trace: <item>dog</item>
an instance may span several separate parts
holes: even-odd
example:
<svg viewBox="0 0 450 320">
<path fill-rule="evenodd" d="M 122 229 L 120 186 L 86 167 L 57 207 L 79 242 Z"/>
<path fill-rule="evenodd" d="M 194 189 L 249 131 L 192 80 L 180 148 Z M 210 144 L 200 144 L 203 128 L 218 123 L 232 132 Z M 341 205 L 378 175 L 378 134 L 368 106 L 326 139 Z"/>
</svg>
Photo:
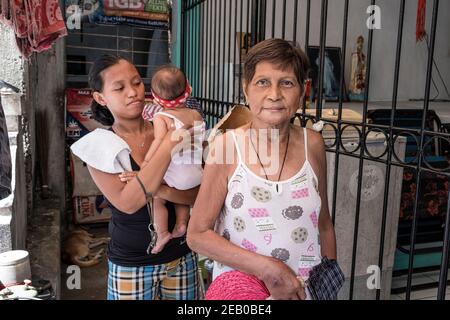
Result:
<svg viewBox="0 0 450 320">
<path fill-rule="evenodd" d="M 105 252 L 104 248 L 103 248 L 94 253 L 92 250 L 102 245 L 108 244 L 110 238 L 105 237 L 99 238 L 95 238 L 95 236 L 84 230 L 80 229 L 69 232 L 62 245 L 62 258 L 65 263 L 70 264 L 77 265 L 81 267 L 91 267 L 100 263 Z"/>
</svg>

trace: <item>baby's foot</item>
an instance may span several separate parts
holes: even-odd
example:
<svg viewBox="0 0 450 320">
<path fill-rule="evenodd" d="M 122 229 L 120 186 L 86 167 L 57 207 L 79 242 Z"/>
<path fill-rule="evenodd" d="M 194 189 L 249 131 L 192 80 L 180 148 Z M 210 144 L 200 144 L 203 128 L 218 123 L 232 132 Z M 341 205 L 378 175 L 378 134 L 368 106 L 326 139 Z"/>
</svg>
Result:
<svg viewBox="0 0 450 320">
<path fill-rule="evenodd" d="M 180 224 L 176 224 L 172 233 L 172 237 L 175 238 L 179 238 L 185 235 L 187 230 L 187 225 L 184 223 Z"/>
<path fill-rule="evenodd" d="M 157 239 L 155 246 L 152 250 L 151 252 L 152 254 L 156 254 L 162 251 L 165 245 L 169 242 L 172 237 L 172 234 L 169 232 L 167 231 L 160 234 L 158 234 Z"/>
</svg>

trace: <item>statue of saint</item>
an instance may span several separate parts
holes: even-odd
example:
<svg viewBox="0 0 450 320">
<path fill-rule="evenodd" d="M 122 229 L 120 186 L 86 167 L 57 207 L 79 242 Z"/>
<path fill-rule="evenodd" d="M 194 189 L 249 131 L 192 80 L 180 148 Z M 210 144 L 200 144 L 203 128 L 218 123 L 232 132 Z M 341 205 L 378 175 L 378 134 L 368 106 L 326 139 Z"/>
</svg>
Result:
<svg viewBox="0 0 450 320">
<path fill-rule="evenodd" d="M 364 40 L 363 36 L 358 36 L 356 46 L 356 51 L 352 53 L 351 66 L 351 79 L 349 89 L 349 94 L 350 100 L 360 101 L 364 99 L 365 86 L 366 74 L 366 57 L 363 52 Z"/>
</svg>

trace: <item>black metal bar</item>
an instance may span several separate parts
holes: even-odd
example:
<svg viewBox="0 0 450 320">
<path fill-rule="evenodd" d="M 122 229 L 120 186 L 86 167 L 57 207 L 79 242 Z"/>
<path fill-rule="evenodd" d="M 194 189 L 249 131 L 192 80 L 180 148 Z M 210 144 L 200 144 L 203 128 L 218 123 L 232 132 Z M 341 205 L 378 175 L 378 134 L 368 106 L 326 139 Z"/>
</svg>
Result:
<svg viewBox="0 0 450 320">
<path fill-rule="evenodd" d="M 450 249 L 450 187 L 449 190 L 446 217 L 445 226 L 444 236 L 444 240 L 442 252 L 442 260 L 440 270 L 439 284 L 437 298 L 439 300 L 446 300 L 446 292 L 448 281 L 447 282 L 449 265 Z"/>
<path fill-rule="evenodd" d="M 189 27 L 188 32 L 189 32 L 188 39 L 188 60 L 187 73 L 189 78 L 193 80 L 194 80 L 193 70 L 194 68 L 194 51 L 193 53 L 194 47 L 195 35 L 194 22 L 195 24 L 194 17 L 194 10 L 190 10 L 187 14 L 189 23 Z"/>
<path fill-rule="evenodd" d="M 260 19 L 259 14 L 260 16 L 259 9 L 259 0 L 252 0 L 251 3 L 252 3 L 251 14 L 251 32 L 250 30 L 251 38 L 251 46 L 253 46 L 258 42 L 259 36 L 258 34 L 259 30 L 259 21 Z M 247 4 L 250 5 L 250 3 Z"/>
<path fill-rule="evenodd" d="M 287 5 L 286 0 L 283 0 L 283 4 L 282 9 L 283 7 L 282 16 L 282 39 L 285 39 L 286 37 L 286 15 Z"/>
<path fill-rule="evenodd" d="M 305 41 L 304 48 L 305 53 L 308 54 L 309 38 L 310 18 L 310 0 L 307 0 L 306 17 L 305 37 Z M 305 114 L 306 112 L 306 99 L 303 99 L 302 108 L 302 113 Z M 306 126 L 306 124 L 303 117 L 301 124 Z"/>
<path fill-rule="evenodd" d="M 337 189 L 339 173 L 340 147 L 341 143 L 337 143 L 337 152 L 335 160 L 334 179 L 333 198 L 332 219 L 333 225 L 335 225 L 336 219 L 336 211 Z M 348 21 L 348 11 L 349 1 L 347 0 L 345 1 L 344 10 L 343 33 L 342 42 L 342 51 L 341 70 L 345 70 L 345 62 L 347 43 Z M 340 87 L 339 107 L 338 116 L 338 129 L 337 138 L 339 142 L 341 139 L 341 128 L 342 112 L 344 89 L 344 72 L 341 72 Z"/>
<path fill-rule="evenodd" d="M 200 52 L 199 73 L 199 87 L 200 85 L 199 93 L 198 97 L 203 97 L 205 93 L 204 86 L 204 70 L 205 70 L 204 66 L 205 44 L 204 46 L 205 41 L 204 26 L 204 1 L 203 1 L 199 4 L 200 8 L 199 7 L 200 15 Z"/>
<path fill-rule="evenodd" d="M 430 45 L 430 50 L 428 58 L 425 94 L 424 103 L 424 108 L 422 120 L 421 133 L 419 147 L 419 152 L 417 168 L 417 173 L 416 184 L 417 188 L 415 194 L 415 203 L 413 213 L 413 219 L 411 236 L 410 240 L 411 244 L 412 252 L 414 252 L 416 234 L 417 230 L 418 206 L 421 176 L 423 155 L 423 150 L 425 134 L 424 132 L 426 124 L 426 116 L 429 109 L 430 93 L 432 77 L 436 31 L 437 19 L 439 0 L 435 0 L 434 3 Z M 410 254 L 409 259 L 409 271 L 407 281 L 407 285 L 406 300 L 410 300 L 412 280 L 412 271 L 414 260 L 414 254 Z"/>
<path fill-rule="evenodd" d="M 259 19 L 259 23 L 258 42 L 259 42 L 263 41 L 266 37 L 266 33 L 267 7 L 267 0 L 260 0 Z"/>
<path fill-rule="evenodd" d="M 208 52 L 207 62 L 208 78 L 208 98 L 211 99 L 212 97 L 212 88 L 213 84 L 212 81 L 212 71 L 211 67 L 212 55 L 212 29 L 211 25 L 213 20 L 212 7 L 211 1 L 207 1 L 208 19 L 208 25 L 207 32 L 209 37 L 208 46 L 207 44 Z M 208 101 L 207 109 L 208 117 L 208 121 L 212 127 L 212 103 Z"/>
<path fill-rule="evenodd" d="M 356 263 L 357 246 L 358 242 L 359 222 L 361 199 L 361 191 L 363 175 L 363 171 L 365 146 L 365 139 L 362 139 L 361 143 L 362 145 L 360 153 L 360 158 L 358 178 L 357 197 L 355 217 L 354 239 L 352 255 L 351 282 L 350 280 L 350 300 L 354 299 L 353 298 L 354 284 L 355 279 Z M 372 49 L 373 39 L 373 29 L 370 29 L 369 32 L 368 48 L 367 63 L 367 68 L 365 88 L 364 97 L 363 118 L 362 123 L 362 133 L 366 132 L 366 127 L 368 106 L 370 77 L 371 65 Z M 375 5 L 375 0 L 372 0 L 372 5 Z"/>
<path fill-rule="evenodd" d="M 199 76 L 202 69 L 201 67 L 200 60 L 201 52 L 200 54 L 201 46 L 201 35 L 202 35 L 200 31 L 201 29 L 201 18 L 199 5 L 195 7 L 194 15 L 195 19 L 194 18 L 195 24 L 195 39 L 194 43 L 195 47 L 195 63 L 194 71 L 195 85 L 196 87 L 195 90 L 197 96 L 199 92 Z"/>
<path fill-rule="evenodd" d="M 297 41 L 297 37 L 298 19 L 298 0 L 294 0 L 294 17 L 293 34 L 293 40 L 295 44 Z"/>
<path fill-rule="evenodd" d="M 275 28 L 276 12 L 276 1 L 278 0 L 272 0 L 272 22 L 271 37 L 274 38 L 275 36 Z"/>
<path fill-rule="evenodd" d="M 186 15 L 186 1 L 181 1 L 182 6 L 181 23 L 181 34 L 180 39 L 181 43 L 180 50 L 181 50 L 180 55 L 180 66 L 182 70 L 185 70 L 185 64 L 186 66 L 185 59 L 185 54 L 186 46 L 185 46 L 187 30 L 185 13 Z"/>
<path fill-rule="evenodd" d="M 237 45 L 237 41 L 238 40 L 234 41 L 234 53 L 233 58 L 234 56 L 232 70 L 233 71 L 232 75 L 233 79 L 233 96 L 232 98 L 234 103 L 236 103 L 236 83 L 235 85 L 236 77 L 236 72 L 235 68 L 237 64 L 238 59 L 236 56 L 236 51 L 238 54 L 238 58 L 240 55 L 240 50 Z M 234 27 L 234 31 L 233 35 L 237 35 L 237 25 L 238 9 L 237 11 L 238 5 L 238 0 L 234 0 L 235 4 L 234 18 L 235 20 Z"/>
<path fill-rule="evenodd" d="M 425 290 L 428 289 L 436 288 L 439 286 L 439 282 L 429 282 L 431 283 L 426 283 L 422 284 L 414 285 L 411 287 L 411 291 Z M 402 287 L 400 288 L 394 288 L 391 290 L 391 294 L 401 294 L 406 292 L 406 287 Z M 446 284 L 450 286 L 450 281 L 447 281 Z"/>
<path fill-rule="evenodd" d="M 239 80 L 238 91 L 238 104 L 242 103 L 241 102 L 242 83 L 242 51 L 243 45 L 242 41 L 242 37 L 243 36 L 239 37 L 239 45 L 240 43 L 238 55 L 239 53 L 239 77 L 238 82 Z M 241 0 L 240 3 L 240 29 L 241 35 L 243 32 L 243 0 Z"/>
<path fill-rule="evenodd" d="M 388 148 L 387 163 L 385 179 L 386 183 L 385 184 L 382 217 L 382 222 L 380 240 L 379 262 L 378 265 L 382 274 L 383 268 L 385 234 L 386 230 L 387 210 L 389 194 L 392 154 L 395 146 L 392 139 L 393 133 L 392 127 L 394 126 L 395 112 L 397 106 L 398 88 L 402 45 L 405 4 L 405 0 L 401 0 L 400 7 L 398 32 L 397 39 L 396 60 L 395 65 L 393 94 L 392 103 L 393 102 L 390 123 L 390 129 L 388 142 Z M 376 300 L 380 300 L 381 290 L 377 288 Z"/>
<path fill-rule="evenodd" d="M 226 36 L 225 38 L 226 32 L 226 20 L 224 17 L 223 22 L 223 23 L 224 24 L 220 25 L 221 34 L 222 34 L 221 38 L 222 40 L 221 47 L 219 50 L 220 55 L 219 59 L 219 61 L 221 60 L 221 64 L 222 68 L 221 67 L 222 77 L 222 81 L 220 86 L 222 91 L 220 109 L 220 116 L 221 118 L 224 114 L 224 104 L 223 104 L 225 97 L 225 87 L 227 87 L 227 85 L 225 85 L 225 74 L 226 68 L 225 70 L 226 62 L 225 64 L 226 54 Z M 227 3 L 229 3 L 229 0 L 225 0 L 223 3 L 223 13 L 227 12 Z M 221 8 L 220 8 L 222 11 L 222 1 L 221 4 Z M 221 56 L 223 58 L 221 59 L 220 59 Z"/>
<path fill-rule="evenodd" d="M 246 32 L 248 36 L 250 29 L 251 14 L 250 5 L 251 3 L 247 0 L 247 8 L 246 25 Z M 246 41 L 245 46 L 246 51 L 250 50 L 249 49 L 249 45 L 248 41 Z M 251 40 L 253 36 L 251 35 Z"/>
<path fill-rule="evenodd" d="M 229 9 L 228 13 L 229 17 L 228 32 L 228 66 L 229 64 L 227 79 L 227 92 L 226 97 L 227 97 L 225 102 L 229 102 L 230 90 L 231 92 L 230 85 L 231 81 L 230 80 L 230 70 L 234 70 L 234 61 L 232 65 L 231 52 L 232 24 L 231 20 L 232 14 L 232 1 L 230 0 L 226 2 L 230 3 L 229 4 Z M 228 108 L 227 111 L 225 112 L 228 112 Z M 236 20 L 236 15 L 235 18 Z"/>
<path fill-rule="evenodd" d="M 339 151 L 340 155 L 344 155 L 352 158 L 359 159 L 361 158 L 365 160 L 382 164 L 387 165 L 386 160 L 379 159 L 364 155 L 362 158 L 359 154 L 352 153 L 354 152 L 349 152 L 342 150 L 343 151 Z M 415 169 L 417 165 L 406 164 L 393 161 L 392 160 L 391 165 L 396 167 L 403 168 Z M 450 178 L 450 174 L 435 171 L 435 170 L 430 169 L 426 168 L 422 168 L 422 171 L 425 172 L 434 173 L 442 175 Z M 337 153 L 337 151 L 332 149 L 327 148 L 326 151 L 330 153 Z"/>
<path fill-rule="evenodd" d="M 327 17 L 328 0 L 322 0 L 321 7 L 321 15 L 320 38 L 320 58 L 319 71 L 318 91 L 316 95 L 316 120 L 319 121 L 322 115 L 322 103 L 323 87 L 324 69 L 325 55 L 326 39 Z"/>
<path fill-rule="evenodd" d="M 213 67 L 213 109 L 212 113 L 214 118 L 213 121 L 214 125 L 215 125 L 218 112 L 218 106 L 217 102 L 218 96 L 218 84 L 217 77 L 219 73 L 218 70 L 218 66 L 220 51 L 218 54 L 218 42 L 220 46 L 220 42 L 218 41 L 219 37 L 217 30 L 217 26 L 220 25 L 222 16 L 218 7 L 218 0 L 214 0 L 214 8 L 215 8 L 213 17 L 216 19 L 219 17 L 219 22 L 214 24 L 213 33 L 214 31 L 214 58 L 212 67 Z"/>
<path fill-rule="evenodd" d="M 181 0 L 184 1 L 188 1 L 189 3 L 189 4 L 185 6 L 186 11 L 190 10 L 198 5 L 200 5 L 208 1 L 209 0 L 201 0 L 193 1 L 185 0 Z"/>
<path fill-rule="evenodd" d="M 194 32 L 193 27 L 192 10 L 191 10 L 187 12 L 188 27 L 188 31 L 189 35 L 187 37 L 188 41 L 187 56 L 188 56 L 187 60 L 187 64 L 185 72 L 189 79 L 192 79 L 192 74 L 193 64 L 192 66 L 193 60 L 193 55 L 192 51 L 193 47 L 192 43 L 193 41 L 193 34 Z M 192 0 L 189 0 L 188 3 L 192 3 Z"/>
<path fill-rule="evenodd" d="M 309 42 L 310 24 L 311 5 L 311 0 L 307 0 L 306 18 L 305 37 L 305 51 L 307 54 L 308 50 Z"/>
</svg>

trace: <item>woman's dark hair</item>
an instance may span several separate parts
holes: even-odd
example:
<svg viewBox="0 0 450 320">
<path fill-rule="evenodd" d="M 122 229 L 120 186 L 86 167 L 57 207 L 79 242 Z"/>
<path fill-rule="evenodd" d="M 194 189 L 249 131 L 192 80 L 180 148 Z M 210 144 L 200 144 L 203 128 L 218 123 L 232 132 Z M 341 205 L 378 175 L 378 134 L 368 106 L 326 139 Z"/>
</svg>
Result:
<svg viewBox="0 0 450 320">
<path fill-rule="evenodd" d="M 117 64 L 122 60 L 128 60 L 122 57 L 114 55 L 103 55 L 96 59 L 90 70 L 88 78 L 89 85 L 93 92 L 102 92 L 104 85 L 104 80 L 101 73 L 108 68 Z M 99 122 L 103 125 L 108 126 L 112 126 L 115 120 L 112 114 L 108 108 L 100 105 L 94 99 L 91 105 L 91 109 L 94 119 Z"/>
<path fill-rule="evenodd" d="M 304 84 L 308 74 L 310 64 L 308 58 L 301 48 L 295 43 L 280 39 L 267 39 L 257 44 L 250 49 L 246 57 L 244 67 L 244 75 L 243 75 L 245 83 L 249 84 L 252 80 L 255 74 L 257 64 L 264 61 L 272 63 L 279 66 L 283 70 L 290 68 L 292 68 L 300 85 Z M 303 91 L 303 85 L 302 87 L 302 93 Z"/>
</svg>

